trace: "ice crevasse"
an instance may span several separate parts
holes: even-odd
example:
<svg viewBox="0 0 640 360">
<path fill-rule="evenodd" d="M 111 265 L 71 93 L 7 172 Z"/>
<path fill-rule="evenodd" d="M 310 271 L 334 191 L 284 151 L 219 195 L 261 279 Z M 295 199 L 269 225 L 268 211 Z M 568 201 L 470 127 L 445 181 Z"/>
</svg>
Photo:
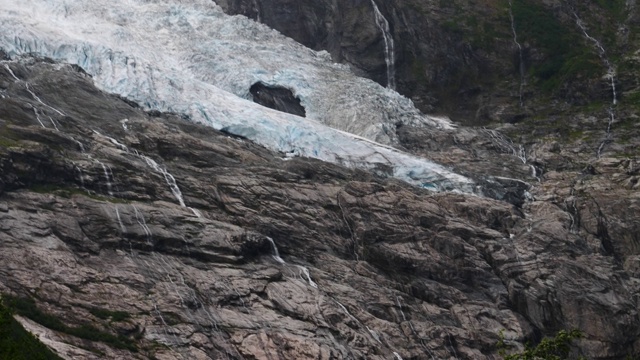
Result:
<svg viewBox="0 0 640 360">
<path fill-rule="evenodd" d="M 241 16 L 228 16 L 211 0 L 95 0 L 0 0 L 0 48 L 13 59 L 33 55 L 79 66 L 92 76 L 97 86 L 107 92 L 118 94 L 150 110 L 168 111 L 187 115 L 191 120 L 243 136 L 270 149 L 366 169 L 385 167 L 396 177 L 415 185 L 437 190 L 476 192 L 476 186 L 473 181 L 430 161 L 394 149 L 396 124 L 443 128 L 451 128 L 449 121 L 421 114 L 408 99 L 367 79 L 355 76 L 346 66 L 333 63 L 328 53 L 313 51 L 263 25 Z M 291 89 L 306 109 L 306 118 L 271 110 L 251 102 L 250 86 L 258 81 Z"/>
</svg>

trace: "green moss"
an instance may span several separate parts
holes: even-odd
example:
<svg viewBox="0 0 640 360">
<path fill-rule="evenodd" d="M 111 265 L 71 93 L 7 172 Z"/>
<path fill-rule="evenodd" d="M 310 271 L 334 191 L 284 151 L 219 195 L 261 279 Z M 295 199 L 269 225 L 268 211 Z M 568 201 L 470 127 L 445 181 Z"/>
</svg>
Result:
<svg viewBox="0 0 640 360">
<path fill-rule="evenodd" d="M 413 58 L 411 64 L 411 73 L 414 80 L 421 83 L 426 81 L 426 67 L 424 63 L 418 59 L 417 58 Z"/>
<path fill-rule="evenodd" d="M 571 130 L 568 135 L 568 139 L 573 142 L 585 138 L 585 132 L 581 130 Z"/>
<path fill-rule="evenodd" d="M 509 347 L 505 342 L 502 330 L 499 335 L 500 339 L 497 345 L 499 354 L 506 360 L 526 360 L 530 359 L 551 360 L 567 359 L 571 350 L 571 346 L 574 341 L 585 336 L 581 331 L 575 329 L 569 331 L 563 330 L 559 331 L 553 338 L 544 338 L 538 345 L 534 347 L 529 344 L 525 345 L 525 350 L 521 352 L 509 354 Z"/>
<path fill-rule="evenodd" d="M 33 335 L 24 329 L 13 317 L 13 313 L 9 308 L 4 305 L 2 300 L 0 303 L 0 360 L 57 360 L 62 358 L 59 357 L 43 344 Z"/>
<path fill-rule="evenodd" d="M 105 320 L 111 320 L 116 322 L 123 321 L 130 318 L 130 314 L 126 312 L 120 311 L 113 311 L 106 309 L 94 308 L 89 309 L 90 313 L 99 318 Z"/>
<path fill-rule="evenodd" d="M 83 324 L 77 327 L 72 327 L 65 324 L 56 317 L 39 310 L 33 299 L 5 296 L 4 300 L 7 306 L 18 314 L 28 318 L 51 330 L 62 332 L 82 339 L 93 341 L 102 342 L 119 349 L 125 349 L 136 352 L 137 348 L 133 340 L 121 335 L 115 335 L 103 331 L 89 324 Z"/>
<path fill-rule="evenodd" d="M 0 136 L 0 147 L 4 147 L 6 148 L 16 146 L 18 145 L 18 142 L 15 140 L 9 138 L 3 137 L 5 136 Z"/>
<path fill-rule="evenodd" d="M 6 123 L 4 123 L 0 128 L 0 147 L 10 147 L 19 145 L 19 137 L 8 127 Z"/>
<path fill-rule="evenodd" d="M 609 13 L 614 19 L 618 20 L 622 20 L 626 15 L 626 0 L 594 0 L 597 5 L 601 8 Z"/>
<path fill-rule="evenodd" d="M 441 25 L 446 29 L 446 30 L 453 33 L 461 34 L 465 31 L 461 23 L 460 19 L 451 19 L 446 21 Z"/>
<path fill-rule="evenodd" d="M 627 95 L 621 99 L 621 103 L 631 105 L 636 108 L 640 107 L 640 90 L 629 94 L 625 94 Z"/>
<path fill-rule="evenodd" d="M 521 0 L 513 3 L 513 12 L 518 34 L 522 42 L 531 42 L 545 53 L 546 59 L 540 63 L 532 64 L 530 71 L 530 75 L 538 79 L 541 89 L 550 92 L 556 90 L 561 84 L 569 79 L 580 78 L 591 78 L 602 75 L 602 66 L 597 55 L 585 44 L 580 35 L 573 29 L 561 23 L 552 12 L 532 0 Z"/>
<path fill-rule="evenodd" d="M 59 319 L 43 312 L 38 309 L 33 299 L 8 296 L 3 296 L 6 305 L 20 315 L 24 316 L 50 329 L 56 330 L 64 328 L 65 326 Z"/>
<path fill-rule="evenodd" d="M 505 39 L 511 37 L 510 33 L 506 31 L 509 27 L 509 20 L 507 15 L 501 16 L 496 18 L 488 19 L 473 15 L 469 16 L 458 16 L 442 23 L 442 26 L 447 32 L 461 36 L 463 40 L 469 43 L 472 47 L 482 49 L 490 52 L 495 50 L 495 45 L 496 39 Z"/>
<path fill-rule="evenodd" d="M 589 78 L 597 77 L 602 75 L 602 65 L 598 58 L 594 57 L 589 53 L 578 53 L 574 56 L 569 58 L 564 62 L 561 72 L 565 77 L 572 77 L 585 76 Z"/>
<path fill-rule="evenodd" d="M 594 101 L 586 105 L 581 108 L 581 111 L 585 113 L 591 113 L 604 111 L 610 104 L 609 102 L 598 101 Z"/>
<path fill-rule="evenodd" d="M 621 129 L 625 130 L 623 134 L 621 135 L 630 139 L 631 138 L 637 136 L 637 135 L 631 132 L 631 130 L 636 129 L 640 130 L 640 123 L 637 119 L 630 117 L 624 117 L 619 119 L 619 122 L 615 124 L 615 127 Z"/>
<path fill-rule="evenodd" d="M 163 318 L 166 324 L 170 326 L 174 326 L 180 324 L 182 321 L 180 319 L 179 315 L 173 313 L 169 313 L 163 312 Z"/>
</svg>

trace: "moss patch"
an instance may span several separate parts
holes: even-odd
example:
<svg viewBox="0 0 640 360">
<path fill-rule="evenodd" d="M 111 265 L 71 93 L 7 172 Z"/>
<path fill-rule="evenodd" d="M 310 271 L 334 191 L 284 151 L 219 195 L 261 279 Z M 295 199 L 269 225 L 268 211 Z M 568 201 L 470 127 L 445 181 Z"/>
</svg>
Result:
<svg viewBox="0 0 640 360">
<path fill-rule="evenodd" d="M 560 22 L 550 10 L 532 0 L 521 0 L 513 3 L 513 12 L 518 34 L 522 42 L 529 42 L 534 44 L 544 52 L 546 60 L 531 65 L 530 73 L 534 78 L 538 79 L 540 87 L 547 92 L 556 90 L 565 80 L 579 78 L 592 78 L 601 76 L 603 70 L 598 57 L 590 48 L 585 45 L 580 35 L 572 28 Z"/>
<path fill-rule="evenodd" d="M 21 298 L 9 296 L 3 296 L 4 302 L 8 308 L 20 315 L 30 319 L 49 329 L 87 340 L 105 343 L 116 348 L 137 352 L 138 350 L 133 340 L 127 337 L 120 335 L 115 335 L 101 330 L 89 324 L 83 324 L 76 327 L 68 326 L 55 316 L 46 313 L 40 310 L 32 299 L 28 298 Z"/>
<path fill-rule="evenodd" d="M 130 314 L 126 312 L 120 311 L 113 311 L 106 309 L 96 308 L 88 309 L 90 313 L 99 318 L 105 320 L 110 320 L 116 322 L 123 321 L 130 318 Z"/>
<path fill-rule="evenodd" d="M 0 360 L 61 360 L 61 358 L 54 353 L 47 347 L 43 344 L 33 335 L 24 329 L 13 317 L 13 311 L 4 305 L 4 301 L 0 301 Z"/>
<path fill-rule="evenodd" d="M 0 126 L 0 147 L 11 147 L 19 145 L 19 137 L 8 127 L 6 122 L 1 125 Z"/>
</svg>

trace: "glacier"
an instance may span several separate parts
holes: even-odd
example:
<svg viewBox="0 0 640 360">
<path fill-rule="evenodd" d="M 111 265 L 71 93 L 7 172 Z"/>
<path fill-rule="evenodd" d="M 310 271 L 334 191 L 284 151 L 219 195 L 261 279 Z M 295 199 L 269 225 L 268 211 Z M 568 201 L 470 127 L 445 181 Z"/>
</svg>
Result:
<svg viewBox="0 0 640 360">
<path fill-rule="evenodd" d="M 472 180 L 426 159 L 408 154 L 393 148 L 397 141 L 394 128 L 399 124 L 447 129 L 454 129 L 448 119 L 422 115 L 409 99 L 370 80 L 355 76 L 347 66 L 333 63 L 328 53 L 313 51 L 269 28 L 242 16 L 227 16 L 214 2 L 205 0 L 101 0 L 88 2 L 81 0 L 21 0 L 18 6 L 15 0 L 0 0 L 0 48 L 13 60 L 33 56 L 50 58 L 56 61 L 77 65 L 93 77 L 95 84 L 104 91 L 117 94 L 137 103 L 145 109 L 186 114 L 190 120 L 245 137 L 268 148 L 297 156 L 307 156 L 352 167 L 384 171 L 397 178 L 428 189 L 477 193 L 479 189 Z M 290 88 L 308 112 L 305 118 L 272 110 L 251 102 L 250 86 L 259 81 L 265 84 Z"/>
</svg>

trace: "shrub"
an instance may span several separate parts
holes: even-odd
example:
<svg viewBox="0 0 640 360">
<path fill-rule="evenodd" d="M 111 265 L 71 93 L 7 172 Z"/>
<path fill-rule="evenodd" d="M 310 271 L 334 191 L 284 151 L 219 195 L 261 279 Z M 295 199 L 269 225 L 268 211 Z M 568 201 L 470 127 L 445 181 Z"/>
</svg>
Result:
<svg viewBox="0 0 640 360">
<path fill-rule="evenodd" d="M 62 360 L 59 357 L 43 344 L 33 335 L 24 329 L 13 317 L 13 312 L 0 301 L 0 360 Z"/>
<path fill-rule="evenodd" d="M 571 348 L 571 344 L 574 339 L 582 338 L 583 334 L 581 331 L 574 329 L 569 331 L 563 330 L 559 331 L 554 338 L 544 338 L 537 346 L 533 347 L 529 344 L 527 344 L 524 351 L 517 353 L 507 354 L 508 346 L 504 341 L 504 337 L 502 331 L 500 334 L 500 339 L 497 345 L 499 354 L 506 360 L 563 360 L 567 359 Z"/>
</svg>

